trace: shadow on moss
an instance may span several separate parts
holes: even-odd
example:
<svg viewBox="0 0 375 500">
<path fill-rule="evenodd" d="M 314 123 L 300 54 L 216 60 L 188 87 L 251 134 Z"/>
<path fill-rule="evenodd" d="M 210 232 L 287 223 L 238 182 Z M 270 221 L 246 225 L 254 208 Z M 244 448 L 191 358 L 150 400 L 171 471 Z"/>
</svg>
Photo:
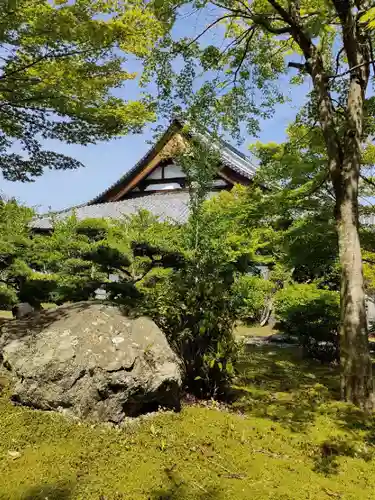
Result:
<svg viewBox="0 0 375 500">
<path fill-rule="evenodd" d="M 338 474 L 340 469 L 340 457 L 349 457 L 369 461 L 373 459 L 375 451 L 375 415 L 370 416 L 352 405 L 339 401 L 339 370 L 338 366 L 311 361 L 303 359 L 301 351 L 297 348 L 274 346 L 249 346 L 242 354 L 239 365 L 239 374 L 236 388 L 237 396 L 233 403 L 233 407 L 248 414 L 262 418 L 266 418 L 279 423 L 293 432 L 305 432 L 322 417 L 323 428 L 329 421 L 342 435 L 323 440 L 320 445 L 312 445 L 307 453 L 313 460 L 313 471 L 328 476 Z"/>
<path fill-rule="evenodd" d="M 319 447 L 314 457 L 315 466 L 314 467 L 314 471 L 328 475 L 337 474 L 339 471 L 338 457 L 342 456 L 347 457 L 364 459 L 367 463 L 373 459 L 373 450 L 369 449 L 364 443 L 352 442 L 350 440 L 342 438 L 337 438 L 334 440 L 328 440 L 323 442 Z"/>
<path fill-rule="evenodd" d="M 48 499 L 53 500 L 70 500 L 73 496 L 73 485 L 69 483 L 59 483 L 52 485 L 42 485 L 31 488 L 23 493 L 21 497 L 22 500 L 44 500 Z"/>
<path fill-rule="evenodd" d="M 166 470 L 165 471 L 168 483 L 167 486 L 157 490 L 152 491 L 149 500 L 221 500 L 222 496 L 216 488 L 212 488 L 208 489 L 195 482 L 188 483 L 180 478 L 173 470 Z"/>
<path fill-rule="evenodd" d="M 304 360 L 299 348 L 288 348 L 277 346 L 265 346 L 259 347 L 249 346 L 242 355 L 238 366 L 239 372 L 238 381 L 235 388 L 236 396 L 233 406 L 238 409 L 259 417 L 265 417 L 285 425 L 293 431 L 301 431 L 313 423 L 323 403 L 338 399 L 339 393 L 339 375 L 337 367 Z"/>
</svg>

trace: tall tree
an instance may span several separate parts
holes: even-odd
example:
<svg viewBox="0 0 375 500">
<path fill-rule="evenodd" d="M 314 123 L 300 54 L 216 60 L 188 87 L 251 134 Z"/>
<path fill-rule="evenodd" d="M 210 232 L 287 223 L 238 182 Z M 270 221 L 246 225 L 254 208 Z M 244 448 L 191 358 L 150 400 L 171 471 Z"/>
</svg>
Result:
<svg viewBox="0 0 375 500">
<path fill-rule="evenodd" d="M 155 0 L 155 10 L 167 26 L 174 27 L 182 14 L 186 19 L 188 7 L 192 7 L 190 14 L 208 14 L 207 24 L 196 37 L 176 40 L 176 31 L 170 31 L 161 44 L 161 50 L 154 52 L 149 69 L 158 71 L 161 96 L 172 105 L 176 98 L 189 109 L 191 118 L 200 117 L 204 123 L 211 124 L 218 118 L 225 128 L 240 132 L 240 121 L 247 121 L 249 132 L 256 131 L 258 116 L 270 116 L 275 102 L 284 102 L 285 74 L 292 69 L 291 84 L 312 83 L 312 91 L 307 94 L 310 124 L 316 119 L 320 126 L 324 142 L 325 166 L 324 178 L 329 178 L 334 196 L 334 206 L 341 267 L 341 332 L 342 398 L 367 409 L 374 408 L 372 369 L 368 346 L 363 273 L 358 226 L 358 190 L 360 175 L 362 147 L 367 138 L 369 124 L 372 120 L 373 99 L 365 99 L 371 74 L 375 66 L 373 52 L 373 35 L 364 16 L 371 4 L 366 0 L 171 0 L 162 2 Z M 170 58 L 183 55 L 185 62 L 180 72 L 181 64 L 173 65 Z M 215 30 L 215 37 L 208 34 Z"/>
<path fill-rule="evenodd" d="M 0 6 L 0 168 L 5 179 L 27 181 L 43 173 L 44 168 L 68 169 L 82 166 L 79 162 L 60 153 L 44 150 L 41 140 L 52 139 L 85 145 L 127 133 L 139 131 L 144 123 L 154 118 L 153 108 L 147 100 L 126 101 L 114 95 L 112 89 L 119 88 L 128 80 L 136 79 L 136 74 L 125 70 L 126 55 L 138 57 L 145 56 L 160 35 L 160 24 L 149 10 L 145 9 L 138 0 L 115 1 L 111 0 L 1 0 Z"/>
</svg>

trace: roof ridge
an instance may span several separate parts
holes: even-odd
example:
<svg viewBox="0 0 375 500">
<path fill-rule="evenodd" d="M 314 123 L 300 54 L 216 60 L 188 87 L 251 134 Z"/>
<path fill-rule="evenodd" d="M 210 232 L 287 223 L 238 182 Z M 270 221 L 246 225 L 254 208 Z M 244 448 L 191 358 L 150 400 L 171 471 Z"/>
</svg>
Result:
<svg viewBox="0 0 375 500">
<path fill-rule="evenodd" d="M 88 205 L 84 205 L 77 209 L 77 216 L 78 220 L 94 218 L 117 218 L 123 215 L 129 215 L 137 213 L 141 210 L 144 209 L 160 218 L 161 221 L 169 219 L 181 223 L 186 221 L 189 213 L 189 194 L 185 189 L 176 191 L 147 194 L 141 197 L 127 199 L 115 202 L 111 202 Z M 51 216 L 47 216 L 36 218 L 32 221 L 31 227 L 41 230 L 50 230 L 53 226 L 53 221 Z M 59 220 L 69 216 L 69 211 L 65 210 L 57 214 Z"/>
<path fill-rule="evenodd" d="M 171 195 L 184 194 L 189 192 L 185 189 L 175 189 L 173 190 L 163 190 L 155 192 L 150 191 L 138 193 L 134 198 L 127 198 L 120 200 L 114 201 L 108 201 L 101 203 L 92 203 L 94 204 L 86 203 L 77 208 L 81 208 L 85 206 L 108 205 L 115 203 L 131 202 L 133 200 L 137 200 L 146 197 L 148 198 L 151 197 Z"/>
<path fill-rule="evenodd" d="M 52 211 L 46 212 L 42 214 L 39 214 L 34 217 L 34 219 L 45 218 L 46 216 L 50 216 L 62 214 L 65 212 L 67 212 L 76 209 L 82 208 L 86 206 L 87 205 L 87 201 L 86 203 L 83 203 L 69 207 L 59 210 Z"/>
<path fill-rule="evenodd" d="M 219 137 L 211 143 L 215 149 L 219 149 L 219 153 L 222 160 L 224 155 L 230 156 L 235 155 L 238 159 L 241 165 L 235 165 L 233 161 L 228 161 L 229 165 L 226 166 L 230 166 L 238 171 L 235 167 L 239 169 L 240 173 L 244 173 L 244 169 L 248 174 L 255 175 L 256 169 L 251 160 L 248 156 L 244 154 L 240 151 L 234 146 L 224 139 Z M 193 125 L 192 130 L 192 135 L 194 135 L 201 139 L 204 139 L 204 142 L 209 142 L 212 137 L 212 132 L 206 129 L 205 131 L 201 132 L 197 131 Z M 220 145 L 227 149 L 228 151 L 220 150 Z"/>
</svg>

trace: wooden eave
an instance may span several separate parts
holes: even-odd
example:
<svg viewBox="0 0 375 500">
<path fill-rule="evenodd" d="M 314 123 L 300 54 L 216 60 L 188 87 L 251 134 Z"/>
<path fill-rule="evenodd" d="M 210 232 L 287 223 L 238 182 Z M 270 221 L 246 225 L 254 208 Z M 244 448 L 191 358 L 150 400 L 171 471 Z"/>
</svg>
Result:
<svg viewBox="0 0 375 500">
<path fill-rule="evenodd" d="M 157 167 L 160 162 L 171 156 L 177 141 L 183 140 L 179 132 L 180 127 L 178 122 L 174 121 L 169 128 L 150 151 L 128 172 L 115 184 L 88 203 L 90 205 L 102 203 L 119 201 L 121 199 Z"/>
</svg>

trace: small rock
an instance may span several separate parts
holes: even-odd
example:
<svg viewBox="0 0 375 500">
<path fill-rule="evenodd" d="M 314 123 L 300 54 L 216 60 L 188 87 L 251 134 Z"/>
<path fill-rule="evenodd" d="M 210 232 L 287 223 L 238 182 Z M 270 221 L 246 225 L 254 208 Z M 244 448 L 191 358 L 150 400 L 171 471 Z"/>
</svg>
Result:
<svg viewBox="0 0 375 500">
<path fill-rule="evenodd" d="M 34 313 L 35 310 L 33 306 L 32 306 L 28 303 L 24 302 L 26 303 L 20 303 L 16 305 L 12 308 L 12 314 L 15 318 L 19 319 L 26 316 L 29 316 Z"/>
<path fill-rule="evenodd" d="M 21 453 L 17 451 L 13 450 L 9 450 L 8 452 L 8 456 L 12 459 L 15 460 L 21 457 Z"/>
</svg>

